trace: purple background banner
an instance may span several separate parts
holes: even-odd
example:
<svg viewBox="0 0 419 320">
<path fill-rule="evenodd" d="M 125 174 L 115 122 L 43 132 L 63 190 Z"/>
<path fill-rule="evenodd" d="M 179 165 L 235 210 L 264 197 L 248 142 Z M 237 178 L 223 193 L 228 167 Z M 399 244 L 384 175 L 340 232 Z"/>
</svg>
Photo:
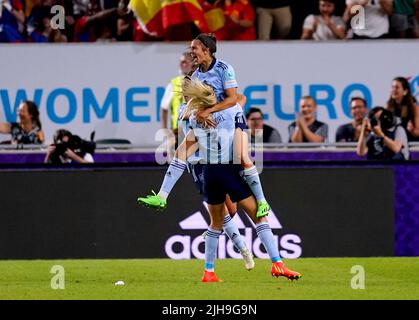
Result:
<svg viewBox="0 0 419 320">
<path fill-rule="evenodd" d="M 395 255 L 400 256 L 419 256 L 419 164 L 414 165 L 398 165 L 394 166 L 395 186 L 395 236 L 396 240 Z"/>
<path fill-rule="evenodd" d="M 366 159 L 362 157 L 358 157 L 354 151 L 313 151 L 277 151 L 273 152 L 267 151 L 264 152 L 264 163 L 275 163 L 285 161 L 362 161 Z M 155 154 L 152 152 L 128 152 L 120 151 L 118 152 L 107 153 L 97 152 L 94 156 L 96 163 L 138 163 L 153 164 L 155 161 Z M 45 157 L 45 153 L 37 152 L 18 151 L 12 152 L 8 152 L 0 153 L 0 164 L 33 163 L 43 163 Z M 411 152 L 411 160 L 419 160 L 419 151 Z"/>
</svg>

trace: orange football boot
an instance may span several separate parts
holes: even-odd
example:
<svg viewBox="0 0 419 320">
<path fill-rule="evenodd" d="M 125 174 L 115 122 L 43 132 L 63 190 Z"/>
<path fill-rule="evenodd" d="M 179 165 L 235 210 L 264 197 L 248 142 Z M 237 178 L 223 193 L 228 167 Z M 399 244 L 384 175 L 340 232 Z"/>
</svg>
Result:
<svg viewBox="0 0 419 320">
<path fill-rule="evenodd" d="M 202 282 L 224 282 L 224 281 L 220 279 L 216 276 L 215 272 L 206 271 L 205 269 L 202 279 Z"/>
<path fill-rule="evenodd" d="M 297 280 L 303 276 L 300 273 L 293 271 L 287 268 L 282 261 L 278 261 L 280 262 L 273 262 L 272 265 L 271 272 L 272 276 L 277 277 L 278 277 L 282 276 L 287 278 L 290 280 Z"/>
</svg>

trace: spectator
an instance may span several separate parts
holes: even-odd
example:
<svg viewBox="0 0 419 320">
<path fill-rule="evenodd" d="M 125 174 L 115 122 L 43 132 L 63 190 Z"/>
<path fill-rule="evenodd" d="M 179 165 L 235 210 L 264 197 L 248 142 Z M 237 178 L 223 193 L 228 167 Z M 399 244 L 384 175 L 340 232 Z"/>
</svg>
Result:
<svg viewBox="0 0 419 320">
<path fill-rule="evenodd" d="M 55 164 L 78 163 L 94 163 L 93 155 L 96 145 L 94 142 L 89 142 L 82 139 L 78 136 L 74 135 L 70 132 L 64 129 L 59 129 L 54 133 L 53 143 L 48 146 L 47 153 L 45 158 L 44 163 Z"/>
<path fill-rule="evenodd" d="M 345 39 L 346 35 L 345 24 L 342 18 L 337 16 L 334 16 L 333 13 L 335 9 L 335 0 L 319 0 L 319 7 L 320 15 L 311 15 L 307 16 L 304 22 L 302 35 L 301 39 L 305 40 L 309 39 L 320 40 L 324 40 Z"/>
<path fill-rule="evenodd" d="M 412 37 L 419 38 L 419 28 L 418 24 L 419 14 L 419 0 L 394 0 L 393 5 L 393 13 L 390 19 L 391 24 L 392 36 L 396 38 L 403 38 Z"/>
<path fill-rule="evenodd" d="M 39 117 L 39 111 L 37 107 L 34 102 L 30 101 L 26 101 L 21 103 L 17 111 L 19 122 L 17 123 L 0 123 L 0 133 L 7 134 L 11 134 L 11 144 L 40 144 L 44 142 L 44 134 L 42 130 L 42 126 Z"/>
<path fill-rule="evenodd" d="M 365 26 L 360 26 L 356 28 L 352 27 L 353 34 L 353 38 L 358 39 L 378 39 L 387 37 L 389 32 L 389 17 L 392 13 L 392 0 L 346 0 L 347 6 L 344 15 L 344 19 L 347 23 L 359 10 L 350 10 L 355 6 L 361 5 L 365 11 Z"/>
<path fill-rule="evenodd" d="M 117 20 L 117 26 L 116 39 L 119 41 L 132 41 L 133 39 L 134 29 L 134 25 L 133 20 L 134 20 L 132 12 L 130 12 L 120 16 Z M 124 1 L 120 1 L 119 4 L 119 8 L 125 9 L 125 5 Z"/>
<path fill-rule="evenodd" d="M 171 129 L 174 130 L 177 128 L 178 120 L 178 108 L 184 101 L 182 94 L 181 85 L 184 76 L 190 74 L 193 69 L 194 61 L 190 53 L 191 52 L 185 52 L 181 55 L 179 64 L 180 70 L 180 75 L 176 76 L 175 78 L 171 79 L 165 90 L 161 103 L 161 116 L 162 128 L 167 129 L 168 117 L 169 108 L 170 109 L 171 115 Z"/>
<path fill-rule="evenodd" d="M 419 107 L 415 98 L 412 94 L 410 85 L 406 78 L 401 77 L 397 77 L 393 79 L 390 98 L 387 102 L 386 109 L 390 111 L 397 117 L 398 117 L 403 127 L 407 132 L 409 141 L 419 141 Z"/>
<path fill-rule="evenodd" d="M 275 25 L 278 34 L 278 38 L 283 39 L 287 37 L 291 30 L 292 18 L 291 10 L 290 8 L 291 0 L 259 0 L 256 4 L 257 8 L 256 8 L 258 28 L 258 40 L 269 40 L 271 37 L 271 33 L 273 24 Z"/>
<path fill-rule="evenodd" d="M 226 40 L 256 40 L 256 34 L 254 26 L 255 18 L 255 14 L 254 10 L 252 6 L 248 0 L 225 0 L 225 14 L 227 18 L 227 23 L 226 27 L 228 32 L 226 34 Z"/>
<path fill-rule="evenodd" d="M 264 143 L 282 143 L 282 139 L 280 133 L 274 128 L 268 125 L 264 124 L 263 116 L 262 111 L 258 108 L 251 108 L 247 111 L 246 116 L 247 122 L 250 130 L 250 134 L 252 143 L 256 142 L 256 137 L 262 136 Z"/>
<path fill-rule="evenodd" d="M 23 31 L 23 25 L 25 22 L 24 5 L 22 0 L 0 0 L 1 11 L 0 20 L 0 42 L 19 42 L 23 41 L 23 37 L 21 32 Z"/>
<path fill-rule="evenodd" d="M 66 35 L 61 33 L 62 32 L 58 29 L 56 30 L 52 30 L 49 35 L 49 42 L 59 43 L 63 43 L 68 41 Z"/>
<path fill-rule="evenodd" d="M 37 5 L 32 8 L 31 13 L 27 20 L 27 31 L 29 35 L 29 41 L 32 42 L 42 43 L 49 42 L 67 42 L 67 37 L 58 29 L 54 30 L 51 25 L 51 19 L 53 15 L 51 12 L 51 6 L 54 5 L 54 1 L 48 0 L 43 0 L 41 4 Z"/>
<path fill-rule="evenodd" d="M 315 115 L 317 108 L 315 100 L 310 96 L 305 96 L 300 99 L 299 111 L 296 115 L 296 121 L 290 124 L 288 128 L 289 130 L 289 142 L 296 143 L 308 142 L 315 143 L 319 143 L 326 142 L 328 135 L 328 126 L 324 123 L 316 120 Z"/>
<path fill-rule="evenodd" d="M 207 23 L 209 32 L 214 33 L 218 41 L 226 39 L 229 34 L 229 30 L 227 28 L 226 24 L 225 5 L 224 1 L 215 0 L 209 1 L 211 0 L 201 0 L 200 3 L 205 15 L 205 19 Z"/>
<path fill-rule="evenodd" d="M 79 42 L 94 42 L 97 38 L 96 34 L 103 35 L 101 30 L 96 30 L 97 32 L 95 34 L 95 27 L 97 28 L 104 25 L 102 23 L 108 22 L 112 20 L 116 16 L 120 17 L 126 14 L 125 8 L 120 8 L 122 7 L 108 9 L 101 11 L 100 5 L 98 0 L 91 0 L 88 5 L 88 7 L 86 15 L 79 17 L 76 21 L 74 29 L 74 41 Z M 109 34 L 105 32 L 105 36 L 109 38 Z M 83 13 L 83 10 L 79 11 Z"/>
<path fill-rule="evenodd" d="M 358 142 L 363 122 L 368 112 L 368 108 L 365 99 L 358 97 L 352 97 L 350 104 L 350 109 L 353 120 L 349 123 L 342 125 L 337 129 L 336 136 L 336 142 Z"/>
<path fill-rule="evenodd" d="M 364 118 L 360 138 L 358 141 L 357 152 L 358 156 L 363 156 L 367 155 L 368 160 L 409 160 L 409 153 L 407 135 L 405 130 L 397 121 L 394 117 L 393 113 L 381 107 L 375 107 L 370 112 L 368 116 L 369 120 Z"/>
<path fill-rule="evenodd" d="M 73 11 L 76 18 L 86 15 L 89 9 L 89 5 L 91 5 L 91 1 L 89 0 L 73 0 Z"/>
</svg>

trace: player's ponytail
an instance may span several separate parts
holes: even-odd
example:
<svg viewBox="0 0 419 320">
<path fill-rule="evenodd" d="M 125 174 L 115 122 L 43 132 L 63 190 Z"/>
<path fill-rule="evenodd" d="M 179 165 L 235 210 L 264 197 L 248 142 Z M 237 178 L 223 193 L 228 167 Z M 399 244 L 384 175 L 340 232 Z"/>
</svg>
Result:
<svg viewBox="0 0 419 320">
<path fill-rule="evenodd" d="M 197 79 L 185 78 L 182 83 L 182 94 L 189 99 L 188 100 L 184 114 L 182 118 L 188 118 L 194 110 L 211 107 L 217 103 L 217 99 L 212 87 L 204 83 Z"/>
</svg>

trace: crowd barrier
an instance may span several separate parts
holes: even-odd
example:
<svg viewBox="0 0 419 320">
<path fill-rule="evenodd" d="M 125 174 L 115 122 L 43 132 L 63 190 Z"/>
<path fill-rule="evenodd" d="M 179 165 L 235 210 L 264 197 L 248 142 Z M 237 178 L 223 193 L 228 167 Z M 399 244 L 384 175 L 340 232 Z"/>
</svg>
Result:
<svg viewBox="0 0 419 320">
<path fill-rule="evenodd" d="M 201 235 L 208 225 L 209 220 L 205 204 L 197 193 L 190 176 L 185 174 L 170 196 L 168 210 L 159 214 L 136 205 L 136 196 L 148 194 L 152 188 L 158 190 L 165 171 L 165 167 L 146 167 L 140 164 L 104 166 L 96 164 L 91 166 L 60 168 L 36 167 L 27 168 L 3 166 L 0 172 L 2 187 L 0 194 L 0 259 L 117 258 L 159 258 L 186 259 L 203 257 L 203 241 Z M 321 257 L 419 256 L 419 163 L 415 161 L 402 163 L 306 162 L 295 162 L 266 167 L 261 175 L 267 197 L 271 203 L 273 210 L 268 218 L 284 258 Z M 257 257 L 267 258 L 251 222 L 241 210 L 236 220 L 249 247 Z M 240 257 L 224 235 L 220 241 L 219 258 Z"/>
</svg>

